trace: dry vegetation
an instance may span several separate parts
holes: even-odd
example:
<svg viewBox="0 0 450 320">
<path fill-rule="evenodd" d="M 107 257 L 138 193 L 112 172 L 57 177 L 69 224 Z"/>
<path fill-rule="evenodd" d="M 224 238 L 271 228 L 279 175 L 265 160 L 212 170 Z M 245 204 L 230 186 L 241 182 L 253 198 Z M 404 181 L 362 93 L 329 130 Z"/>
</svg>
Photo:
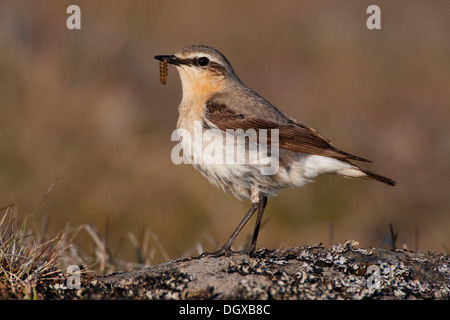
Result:
<svg viewBox="0 0 450 320">
<path fill-rule="evenodd" d="M 21 225 L 17 225 L 16 221 L 12 217 L 10 211 L 10 207 L 7 207 L 3 216 L 0 222 L 0 298 L 4 299 L 13 298 L 35 299 L 36 295 L 35 287 L 41 281 L 50 279 L 56 276 L 58 271 L 55 267 L 62 251 L 66 250 L 64 233 L 59 234 L 49 239 L 42 235 L 37 234 L 33 235 L 28 233 L 28 219 L 25 219 Z"/>
<path fill-rule="evenodd" d="M 322 242 L 329 246 L 349 238 L 358 239 L 364 247 L 379 247 L 390 234 L 389 223 L 395 227 L 398 248 L 443 252 L 450 246 L 450 200 L 448 196 L 450 145 L 450 58 L 448 1 L 395 1 L 382 3 L 382 30 L 370 31 L 365 27 L 366 9 L 371 1 L 298 1 L 268 2 L 263 5 L 230 1 L 213 4 L 206 1 L 123 1 L 94 2 L 85 0 L 76 1 L 82 11 L 82 30 L 70 31 L 65 27 L 67 3 L 57 0 L 47 1 L 45 5 L 30 1 L 6 0 L 0 2 L 0 168 L 1 267 L 1 286 L 8 285 L 8 294 L 31 298 L 37 270 L 45 277 L 55 277 L 58 270 L 73 264 L 104 273 L 149 265 L 214 248 L 228 237 L 248 207 L 248 202 L 240 202 L 216 189 L 189 166 L 175 166 L 170 159 L 171 147 L 170 135 L 175 127 L 181 90 L 178 75 L 170 68 L 166 87 L 159 84 L 158 63 L 152 57 L 157 54 L 171 54 L 186 45 L 198 43 L 217 47 L 229 58 L 241 80 L 285 112 L 315 128 L 333 141 L 337 147 L 373 160 L 370 168 L 399 182 L 395 189 L 373 182 L 324 177 L 302 189 L 287 190 L 268 203 L 265 225 L 260 235 L 260 245 L 269 248 L 289 247 Z M 246 239 L 243 235 L 236 240 L 237 249 L 244 247 Z M 41 198 L 50 185 L 54 186 L 43 202 Z"/>
<path fill-rule="evenodd" d="M 67 227 L 63 230 L 55 234 L 49 234 L 44 224 L 39 228 L 34 221 L 34 216 L 37 212 L 25 217 L 21 222 L 13 208 L 15 206 L 11 205 L 0 210 L 0 299 L 44 299 L 45 292 L 42 287 L 54 289 L 59 286 L 64 287 L 70 274 L 68 270 L 68 266 L 77 266 L 85 276 L 94 275 L 104 275 L 120 270 L 130 270 L 148 267 L 153 264 L 153 260 L 157 251 L 160 250 L 164 258 L 168 259 L 167 254 L 155 235 L 147 231 L 142 239 L 138 239 L 132 232 L 128 233 L 129 248 L 135 253 L 134 260 L 124 261 L 117 259 L 118 248 L 109 248 L 106 236 L 102 234 L 93 225 L 82 225 L 75 228 Z M 87 236 L 87 241 L 80 241 L 81 236 L 84 232 Z M 40 292 L 36 288 L 41 287 Z"/>
</svg>

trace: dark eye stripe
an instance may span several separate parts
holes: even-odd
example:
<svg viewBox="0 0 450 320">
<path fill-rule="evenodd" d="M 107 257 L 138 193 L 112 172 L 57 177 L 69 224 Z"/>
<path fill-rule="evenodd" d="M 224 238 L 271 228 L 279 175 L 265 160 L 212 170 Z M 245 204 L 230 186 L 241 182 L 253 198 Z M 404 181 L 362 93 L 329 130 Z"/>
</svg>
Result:
<svg viewBox="0 0 450 320">
<path fill-rule="evenodd" d="M 220 64 L 215 62 L 208 59 L 210 63 L 205 67 L 201 67 L 208 70 L 216 74 L 220 75 L 225 76 L 225 68 L 221 65 Z M 189 58 L 187 59 L 179 59 L 179 63 L 187 65 L 192 66 L 198 66 L 198 58 Z"/>
</svg>

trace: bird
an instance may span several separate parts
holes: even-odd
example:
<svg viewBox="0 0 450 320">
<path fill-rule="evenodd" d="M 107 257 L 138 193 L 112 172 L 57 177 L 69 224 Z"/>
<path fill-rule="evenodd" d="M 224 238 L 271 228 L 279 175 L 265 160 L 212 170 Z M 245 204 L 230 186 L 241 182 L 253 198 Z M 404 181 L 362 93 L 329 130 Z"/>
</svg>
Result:
<svg viewBox="0 0 450 320">
<path fill-rule="evenodd" d="M 182 88 L 182 97 L 178 108 L 179 114 L 176 128 L 183 134 L 179 140 L 183 150 L 183 154 L 196 169 L 211 182 L 226 192 L 231 192 L 237 199 L 251 199 L 251 206 L 240 223 L 222 247 L 213 253 L 218 256 L 232 253 L 232 244 L 242 229 L 255 212 L 258 211 L 249 251 L 254 253 L 264 211 L 269 198 L 277 195 L 280 190 L 290 187 L 301 187 L 323 174 L 334 174 L 349 178 L 361 178 L 379 181 L 391 186 L 397 185 L 395 181 L 364 168 L 355 162 L 372 162 L 364 158 L 348 153 L 333 146 L 331 141 L 317 131 L 294 119 L 278 109 L 256 92 L 248 87 L 239 79 L 227 58 L 217 49 L 204 45 L 191 45 L 181 49 L 175 54 L 153 56 L 159 61 L 164 72 L 164 81 L 161 73 L 161 82 L 165 83 L 167 72 L 167 64 L 174 66 L 180 76 Z M 218 142 L 213 146 L 220 156 L 231 154 L 231 160 L 244 153 L 245 161 L 218 161 L 213 154 L 208 158 L 204 153 L 208 145 L 202 140 L 214 141 L 214 136 Z M 266 162 L 249 162 L 250 157 L 259 151 L 258 146 L 270 157 L 276 156 L 276 170 L 266 171 L 269 166 Z M 266 140 L 261 133 L 255 140 L 237 140 L 251 130 L 267 133 Z M 228 137 L 232 142 L 229 146 L 224 142 Z M 241 146 L 240 152 L 234 151 Z M 200 139 L 194 136 L 200 134 Z M 267 130 L 271 132 L 269 137 Z"/>
</svg>

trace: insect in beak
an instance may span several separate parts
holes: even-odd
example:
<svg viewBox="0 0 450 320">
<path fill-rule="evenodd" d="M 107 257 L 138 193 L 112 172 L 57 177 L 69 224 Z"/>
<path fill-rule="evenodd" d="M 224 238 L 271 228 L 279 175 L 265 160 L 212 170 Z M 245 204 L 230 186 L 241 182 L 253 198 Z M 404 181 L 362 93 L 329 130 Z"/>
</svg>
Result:
<svg viewBox="0 0 450 320">
<path fill-rule="evenodd" d="M 160 72 L 160 82 L 164 85 L 166 84 L 167 76 L 168 75 L 167 60 L 162 60 L 159 62 Z"/>
<path fill-rule="evenodd" d="M 173 55 L 159 55 L 154 57 L 156 59 L 160 61 L 160 80 L 162 84 L 166 84 L 167 76 L 168 75 L 167 64 L 172 64 L 177 66 L 181 64 L 181 60 L 176 57 Z"/>
</svg>

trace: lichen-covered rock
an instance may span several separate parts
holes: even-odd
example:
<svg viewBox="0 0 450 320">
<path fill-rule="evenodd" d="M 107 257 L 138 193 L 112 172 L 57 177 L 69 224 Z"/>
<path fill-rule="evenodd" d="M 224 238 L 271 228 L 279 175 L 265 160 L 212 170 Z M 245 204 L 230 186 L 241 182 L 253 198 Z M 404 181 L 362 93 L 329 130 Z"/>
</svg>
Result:
<svg viewBox="0 0 450 320">
<path fill-rule="evenodd" d="M 403 250 L 392 251 L 378 248 L 363 249 L 354 241 L 348 241 L 329 248 L 319 246 L 305 246 L 280 250 L 269 250 L 262 248 L 253 253 L 237 252 L 227 256 L 203 256 L 169 261 L 154 267 L 135 271 L 116 273 L 106 276 L 83 279 L 81 288 L 77 290 L 55 290 L 49 287 L 41 291 L 44 297 L 51 298 L 103 299 L 450 299 L 450 256 L 429 252 L 414 252 Z"/>
</svg>

